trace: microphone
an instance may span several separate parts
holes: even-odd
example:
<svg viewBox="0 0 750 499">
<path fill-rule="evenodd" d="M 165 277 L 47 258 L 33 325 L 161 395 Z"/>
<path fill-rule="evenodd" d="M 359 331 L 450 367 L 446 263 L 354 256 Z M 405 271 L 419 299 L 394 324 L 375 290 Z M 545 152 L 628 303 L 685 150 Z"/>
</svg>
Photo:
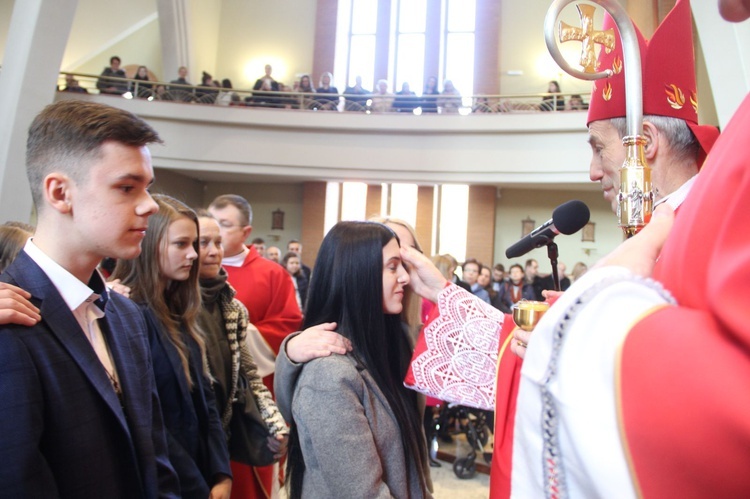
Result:
<svg viewBox="0 0 750 499">
<path fill-rule="evenodd" d="M 506 250 L 505 254 L 507 258 L 514 258 L 519 257 L 534 249 L 551 244 L 554 237 L 560 234 L 570 235 L 578 231 L 588 223 L 590 218 L 590 211 L 586 204 L 578 200 L 572 200 L 558 206 L 553 212 L 552 218 L 525 236 Z"/>
</svg>

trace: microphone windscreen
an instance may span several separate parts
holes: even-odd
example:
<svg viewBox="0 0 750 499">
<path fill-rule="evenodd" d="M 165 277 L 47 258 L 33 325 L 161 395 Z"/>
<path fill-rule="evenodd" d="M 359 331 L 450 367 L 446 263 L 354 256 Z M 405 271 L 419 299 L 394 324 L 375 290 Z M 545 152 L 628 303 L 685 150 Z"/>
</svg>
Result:
<svg viewBox="0 0 750 499">
<path fill-rule="evenodd" d="M 555 228 L 561 233 L 567 235 L 573 234 L 583 228 L 589 222 L 590 216 L 590 211 L 586 204 L 578 200 L 571 200 L 559 206 L 553 211 L 552 218 Z"/>
</svg>

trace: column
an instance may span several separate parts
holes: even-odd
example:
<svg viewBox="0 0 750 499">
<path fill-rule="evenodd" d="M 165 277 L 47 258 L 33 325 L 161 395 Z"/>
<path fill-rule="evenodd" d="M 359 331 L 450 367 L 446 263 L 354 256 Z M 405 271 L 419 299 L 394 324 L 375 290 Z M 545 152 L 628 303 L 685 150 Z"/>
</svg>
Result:
<svg viewBox="0 0 750 499">
<path fill-rule="evenodd" d="M 469 186 L 469 204 L 468 211 L 466 256 L 475 258 L 486 265 L 492 265 L 494 252 L 495 230 L 496 200 L 497 187 L 493 186 Z"/>
<path fill-rule="evenodd" d="M 307 265 L 311 267 L 317 256 L 324 234 L 324 228 L 326 197 L 326 182 L 304 182 L 303 187 L 302 212 L 302 223 L 300 240 L 303 246 L 304 259 Z"/>
<path fill-rule="evenodd" d="M 24 0 L 15 2 L 9 30 L 0 82 L 0 167 L 0 212 L 4 220 L 30 221 L 32 201 L 25 170 L 25 147 L 28 129 L 34 117 L 47 105 L 53 102 L 58 74 L 78 3 L 77 0 Z"/>
<path fill-rule="evenodd" d="M 177 78 L 177 72 L 180 66 L 186 66 L 192 73 L 191 33 L 189 22 L 190 17 L 188 3 L 184 0 L 157 0 L 157 7 L 159 19 L 159 26 L 162 46 L 163 78 L 166 82 Z M 188 74 L 188 81 L 194 84 L 200 83 L 200 73 Z"/>
</svg>

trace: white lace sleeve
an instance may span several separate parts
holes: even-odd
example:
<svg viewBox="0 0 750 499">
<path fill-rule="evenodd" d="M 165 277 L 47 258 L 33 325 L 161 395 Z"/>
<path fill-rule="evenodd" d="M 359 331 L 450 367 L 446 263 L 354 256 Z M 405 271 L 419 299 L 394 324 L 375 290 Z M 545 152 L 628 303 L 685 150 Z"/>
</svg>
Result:
<svg viewBox="0 0 750 499">
<path fill-rule="evenodd" d="M 496 386 L 496 368 L 500 337 L 504 316 L 501 312 L 472 294 L 452 284 L 439 293 L 437 304 L 440 315 L 423 329 L 423 336 L 418 343 L 411 365 L 411 379 L 407 378 L 408 387 L 446 401 L 489 410 L 494 409 Z"/>
</svg>

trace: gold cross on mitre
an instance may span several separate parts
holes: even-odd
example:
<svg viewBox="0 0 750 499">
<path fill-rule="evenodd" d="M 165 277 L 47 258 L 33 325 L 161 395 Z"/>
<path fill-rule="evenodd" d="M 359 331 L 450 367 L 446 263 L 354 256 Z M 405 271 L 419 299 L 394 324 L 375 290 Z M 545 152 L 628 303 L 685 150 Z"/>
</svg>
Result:
<svg viewBox="0 0 750 499">
<path fill-rule="evenodd" d="M 595 73 L 597 61 L 595 50 L 595 45 L 598 44 L 602 45 L 608 54 L 614 49 L 616 41 L 615 40 L 614 30 L 611 28 L 605 31 L 598 31 L 594 29 L 594 25 L 593 16 L 596 10 L 594 6 L 585 4 L 577 4 L 576 7 L 578 11 L 581 24 L 581 28 L 577 27 L 571 26 L 561 21 L 559 25 L 559 39 L 561 43 L 569 41 L 578 41 L 582 42 L 582 49 L 580 63 L 585 73 Z"/>
</svg>

